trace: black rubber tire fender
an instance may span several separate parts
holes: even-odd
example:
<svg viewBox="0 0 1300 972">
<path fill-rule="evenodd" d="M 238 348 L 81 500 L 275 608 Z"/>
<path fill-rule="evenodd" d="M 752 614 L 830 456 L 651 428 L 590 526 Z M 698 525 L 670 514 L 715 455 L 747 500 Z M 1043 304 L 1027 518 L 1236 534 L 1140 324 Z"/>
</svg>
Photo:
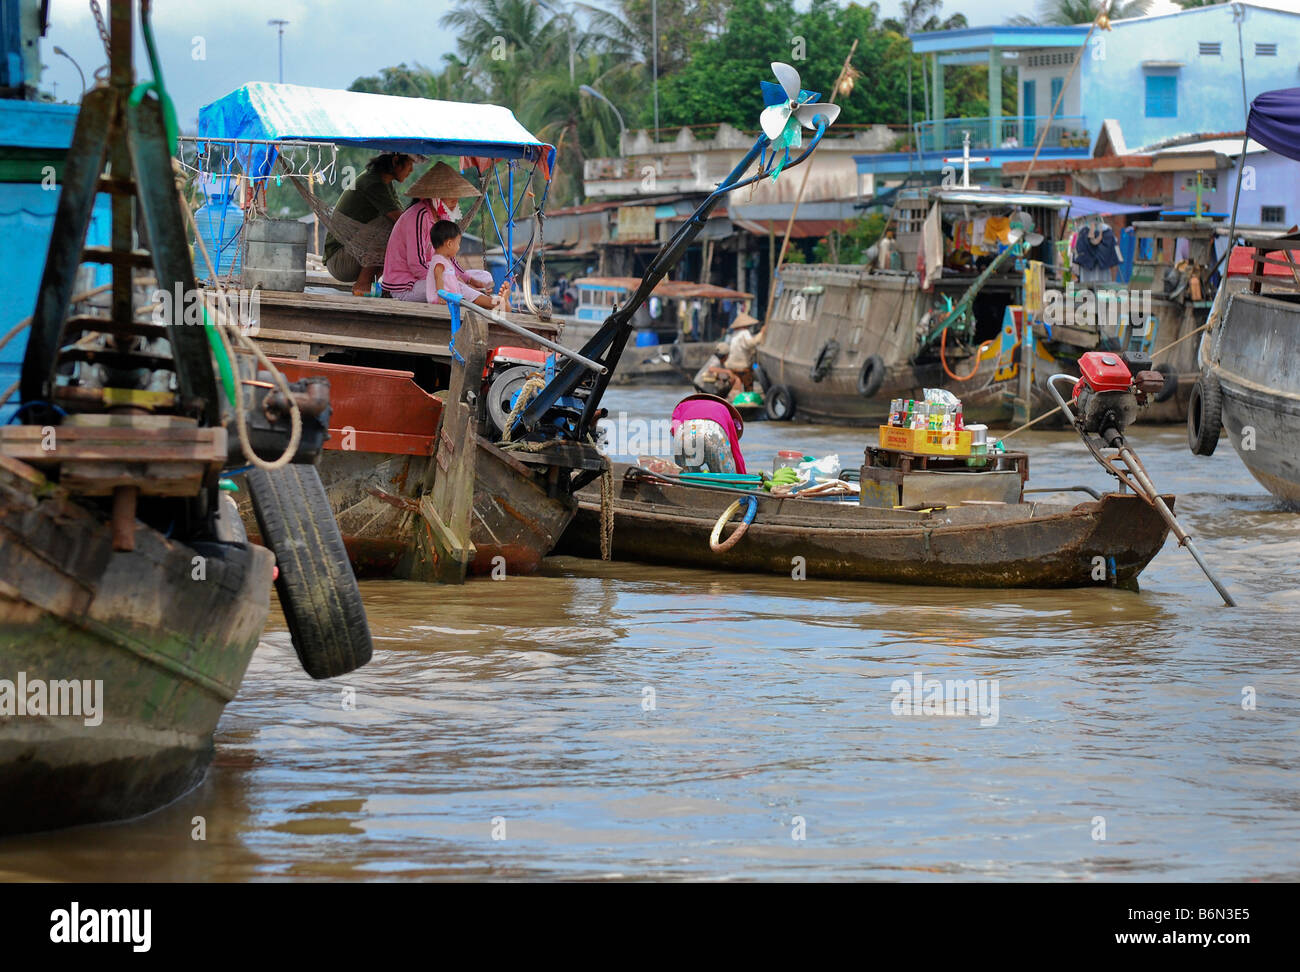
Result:
<svg viewBox="0 0 1300 972">
<path fill-rule="evenodd" d="M 753 367 L 756 382 L 760 390 L 766 394 L 766 390 L 771 387 L 771 382 L 766 371 L 762 366 L 756 362 Z"/>
<path fill-rule="evenodd" d="M 250 497 L 263 544 L 274 552 L 279 570 L 275 585 L 299 660 L 306 672 L 314 679 L 334 678 L 359 668 L 372 658 L 373 646 L 364 606 L 342 537 L 315 465 L 292 464 L 270 472 L 252 468 L 247 475 Z"/>
<path fill-rule="evenodd" d="M 1153 396 L 1153 402 L 1160 403 L 1167 401 L 1174 397 L 1178 389 L 1179 377 L 1168 364 L 1161 363 L 1155 366 L 1155 370 L 1164 376 L 1164 383 L 1160 391 Z"/>
<path fill-rule="evenodd" d="M 788 421 L 794 416 L 796 409 L 795 397 L 791 389 L 787 386 L 779 384 L 773 384 L 765 392 L 765 408 L 768 419 L 774 421 Z"/>
<path fill-rule="evenodd" d="M 871 398 L 881 390 L 887 373 L 887 368 L 883 359 L 880 355 L 872 354 L 864 362 L 859 372 L 857 384 L 857 388 L 860 395 L 865 398 Z"/>
<path fill-rule="evenodd" d="M 1189 400 L 1187 424 L 1189 450 L 1196 455 L 1211 456 L 1216 449 L 1220 435 L 1222 420 L 1222 393 L 1219 381 L 1212 372 L 1203 372 L 1192 387 Z"/>
<path fill-rule="evenodd" d="M 673 368 L 681 368 L 684 361 L 682 345 L 676 342 L 667 345 L 667 351 L 666 351 L 668 362 Z"/>
</svg>

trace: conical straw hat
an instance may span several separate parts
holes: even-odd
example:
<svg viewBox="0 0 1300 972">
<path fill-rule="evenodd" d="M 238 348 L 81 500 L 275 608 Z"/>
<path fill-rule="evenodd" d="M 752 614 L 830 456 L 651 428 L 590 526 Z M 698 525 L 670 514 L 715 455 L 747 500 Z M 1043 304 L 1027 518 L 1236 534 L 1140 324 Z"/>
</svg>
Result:
<svg viewBox="0 0 1300 972">
<path fill-rule="evenodd" d="M 480 191 L 454 171 L 449 165 L 440 161 L 425 172 L 405 191 L 406 195 L 419 199 L 457 199 L 481 196 Z"/>
</svg>

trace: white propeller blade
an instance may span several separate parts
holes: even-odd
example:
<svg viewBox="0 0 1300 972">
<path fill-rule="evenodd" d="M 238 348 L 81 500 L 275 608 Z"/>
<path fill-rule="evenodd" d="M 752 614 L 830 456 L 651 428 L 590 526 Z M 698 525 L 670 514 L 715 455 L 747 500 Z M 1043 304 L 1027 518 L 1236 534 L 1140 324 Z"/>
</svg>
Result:
<svg viewBox="0 0 1300 972">
<path fill-rule="evenodd" d="M 760 124 L 764 133 L 770 141 L 775 141 L 783 131 L 791 114 L 791 110 L 787 104 L 770 106 L 764 109 L 760 116 Z"/>
<path fill-rule="evenodd" d="M 801 88 L 800 76 L 797 70 L 790 65 L 782 62 L 772 62 L 771 67 L 773 72 L 788 98 L 792 102 L 798 102 Z"/>
<path fill-rule="evenodd" d="M 813 119 L 820 114 L 824 114 L 827 118 L 828 125 L 834 123 L 840 112 L 841 106 L 828 103 L 811 103 L 801 105 L 794 109 L 794 115 L 803 127 L 811 129 L 815 127 Z"/>
</svg>

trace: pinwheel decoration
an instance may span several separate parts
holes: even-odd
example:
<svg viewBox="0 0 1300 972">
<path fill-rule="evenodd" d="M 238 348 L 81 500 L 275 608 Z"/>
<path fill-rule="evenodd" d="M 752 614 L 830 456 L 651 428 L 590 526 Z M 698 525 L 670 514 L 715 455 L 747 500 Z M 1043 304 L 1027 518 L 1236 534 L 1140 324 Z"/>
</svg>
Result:
<svg viewBox="0 0 1300 972">
<path fill-rule="evenodd" d="M 841 108 L 834 104 L 818 102 L 819 94 L 802 88 L 798 71 L 792 65 L 774 61 L 771 66 L 778 83 L 764 81 L 760 83 L 766 107 L 760 117 L 760 124 L 771 145 L 772 152 L 782 154 L 771 171 L 771 178 L 775 180 L 789 160 L 789 149 L 802 146 L 802 128 L 814 129 L 814 118 L 820 114 L 826 116 L 828 124 L 835 122 Z"/>
</svg>

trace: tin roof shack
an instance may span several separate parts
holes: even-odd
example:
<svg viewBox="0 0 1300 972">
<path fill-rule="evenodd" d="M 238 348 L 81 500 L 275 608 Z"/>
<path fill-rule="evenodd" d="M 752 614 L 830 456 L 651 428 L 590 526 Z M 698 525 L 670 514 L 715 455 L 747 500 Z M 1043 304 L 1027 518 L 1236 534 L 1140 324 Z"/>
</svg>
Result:
<svg viewBox="0 0 1300 972">
<path fill-rule="evenodd" d="M 622 276 L 639 274 L 659 244 L 668 238 L 749 149 L 753 138 L 726 124 L 680 128 L 671 141 L 658 141 L 646 130 L 622 134 L 620 157 L 587 159 L 584 169 L 584 188 L 591 202 L 550 212 L 544 229 L 549 274 Z M 803 178 L 769 180 L 734 195 L 716 209 L 684 259 L 677 278 L 758 293 L 757 307 L 764 305 L 774 247 L 783 235 Z M 853 202 L 874 192 L 873 178 L 858 175 L 856 156 L 889 148 L 899 134 L 883 124 L 857 129 L 849 137 L 827 137 L 809 163 L 809 180 L 791 233 L 795 240 L 817 240 L 859 214 Z M 526 239 L 531 228 L 522 220 L 519 235 Z"/>
</svg>

